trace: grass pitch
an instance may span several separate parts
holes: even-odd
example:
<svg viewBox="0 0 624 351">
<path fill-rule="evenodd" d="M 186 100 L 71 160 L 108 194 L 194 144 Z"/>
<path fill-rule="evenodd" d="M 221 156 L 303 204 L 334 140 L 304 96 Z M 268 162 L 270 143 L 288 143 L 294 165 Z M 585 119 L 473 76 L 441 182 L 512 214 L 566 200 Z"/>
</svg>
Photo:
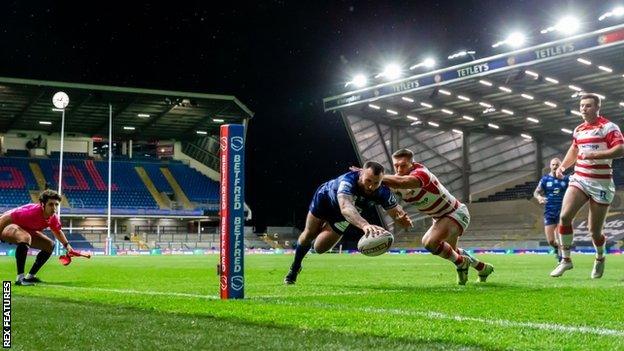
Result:
<svg viewBox="0 0 624 351">
<path fill-rule="evenodd" d="M 471 268 L 468 286 L 456 286 L 454 266 L 432 255 L 386 255 L 373 258 L 360 255 L 310 255 L 304 261 L 304 268 L 295 286 L 283 286 L 282 281 L 292 259 L 291 255 L 246 255 L 246 300 L 218 300 L 217 256 L 175 256 L 95 257 L 90 260 L 74 259 L 70 266 L 62 267 L 54 256 L 38 275 L 48 283 L 30 287 L 12 286 L 12 344 L 16 350 L 155 349 L 178 350 L 364 350 L 498 350 L 502 349 L 585 350 L 624 350 L 624 303 L 621 297 L 624 290 L 624 256 L 608 256 L 605 277 L 596 281 L 589 278 L 593 256 L 573 255 L 575 268 L 559 279 L 547 276 L 556 263 L 551 255 L 492 255 L 480 257 L 496 266 L 496 270 L 487 283 L 476 283 L 476 272 Z M 14 280 L 15 264 L 13 258 L 1 257 L 0 265 L 3 280 Z M 34 258 L 28 257 L 27 271 Z"/>
</svg>

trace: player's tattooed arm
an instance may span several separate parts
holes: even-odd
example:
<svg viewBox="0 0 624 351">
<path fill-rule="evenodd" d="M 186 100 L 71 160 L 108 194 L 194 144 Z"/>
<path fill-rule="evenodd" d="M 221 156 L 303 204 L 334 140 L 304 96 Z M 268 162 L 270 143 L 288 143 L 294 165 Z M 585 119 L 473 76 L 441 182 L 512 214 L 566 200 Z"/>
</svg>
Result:
<svg viewBox="0 0 624 351">
<path fill-rule="evenodd" d="M 342 214 L 348 222 L 361 229 L 365 226 L 369 224 L 359 213 L 355 205 L 355 200 L 354 202 L 353 196 L 345 194 L 338 194 L 338 200 L 340 208 Z"/>
</svg>

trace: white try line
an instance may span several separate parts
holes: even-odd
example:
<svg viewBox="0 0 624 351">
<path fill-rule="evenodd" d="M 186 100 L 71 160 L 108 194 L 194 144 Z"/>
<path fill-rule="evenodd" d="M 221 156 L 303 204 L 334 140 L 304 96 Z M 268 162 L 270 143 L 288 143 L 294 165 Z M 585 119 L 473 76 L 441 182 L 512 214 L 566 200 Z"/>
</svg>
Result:
<svg viewBox="0 0 624 351">
<path fill-rule="evenodd" d="M 168 292 L 145 290 L 120 289 L 92 287 L 78 287 L 50 284 L 41 285 L 47 287 L 63 289 L 68 289 L 99 292 L 136 295 L 161 296 L 191 298 L 214 300 L 220 300 L 220 295 L 206 295 L 186 293 Z M 311 297 L 334 296 L 346 296 L 371 294 L 380 293 L 378 294 L 397 293 L 401 290 L 383 289 L 377 289 L 375 290 L 366 290 L 338 292 L 332 292 L 305 294 L 288 294 L 272 295 L 252 296 L 246 299 L 251 300 L 257 300 L 294 297 L 293 298 Z"/>
<path fill-rule="evenodd" d="M 500 319 L 490 319 L 449 314 L 433 311 L 417 311 L 394 309 L 363 307 L 359 308 L 343 306 L 333 304 L 311 303 L 305 303 L 301 304 L 282 300 L 274 300 L 269 302 L 285 305 L 329 308 L 369 313 L 391 314 L 405 316 L 422 317 L 432 319 L 474 322 L 509 328 L 526 328 L 575 334 L 590 334 L 608 336 L 624 337 L 624 330 L 581 326 L 575 326 L 552 323 L 523 322 Z M 122 289 L 90 287 L 76 287 L 50 284 L 46 284 L 42 286 L 53 288 L 135 295 L 160 296 L 192 298 L 211 300 L 220 300 L 219 295 L 206 295 L 185 293 Z M 258 300 L 294 297 L 342 296 L 399 292 L 401 290 L 383 289 L 377 290 L 310 294 L 274 295 L 254 296 L 247 299 L 251 300 Z"/>
<path fill-rule="evenodd" d="M 434 311 L 415 311 L 396 309 L 361 307 L 363 308 L 341 306 L 332 304 L 314 303 L 304 305 L 325 308 L 329 308 L 369 313 L 390 314 L 405 316 L 420 317 L 443 320 L 452 320 L 462 322 L 476 322 L 491 325 L 510 328 L 526 328 L 575 334 L 592 334 L 604 336 L 609 336 L 624 337 L 624 330 L 611 329 L 585 326 L 576 326 L 552 323 L 546 323 L 526 322 L 497 319 L 490 319 L 457 315 L 452 315 Z M 302 306 L 300 304 L 296 304 L 289 301 L 274 301 L 281 304 Z"/>
</svg>

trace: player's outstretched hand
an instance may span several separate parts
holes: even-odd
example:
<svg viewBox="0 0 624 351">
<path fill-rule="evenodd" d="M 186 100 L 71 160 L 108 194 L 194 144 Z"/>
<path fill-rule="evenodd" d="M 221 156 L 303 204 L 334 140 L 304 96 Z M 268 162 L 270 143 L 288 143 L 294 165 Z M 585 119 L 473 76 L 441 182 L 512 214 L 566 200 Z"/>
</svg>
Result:
<svg viewBox="0 0 624 351">
<path fill-rule="evenodd" d="M 403 213 L 402 215 L 398 216 L 395 220 L 395 221 L 397 224 L 405 229 L 407 229 L 411 227 L 413 227 L 413 223 L 411 219 L 407 213 Z"/>
<path fill-rule="evenodd" d="M 365 225 L 362 229 L 364 232 L 364 236 L 368 237 L 369 236 L 375 237 L 376 236 L 382 234 L 385 230 L 385 229 L 381 227 L 376 225 L 368 224 L 369 225 Z"/>
<path fill-rule="evenodd" d="M 544 204 L 548 201 L 547 200 L 545 197 L 541 196 L 540 195 L 537 199 L 539 204 Z"/>
</svg>

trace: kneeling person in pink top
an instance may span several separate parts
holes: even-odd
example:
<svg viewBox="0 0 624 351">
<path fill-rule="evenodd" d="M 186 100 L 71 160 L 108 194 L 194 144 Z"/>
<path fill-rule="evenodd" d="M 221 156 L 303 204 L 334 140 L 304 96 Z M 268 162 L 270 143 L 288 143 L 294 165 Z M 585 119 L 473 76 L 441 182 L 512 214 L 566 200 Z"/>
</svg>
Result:
<svg viewBox="0 0 624 351">
<path fill-rule="evenodd" d="M 0 240 L 17 245 L 15 255 L 17 266 L 17 272 L 16 285 L 32 285 L 37 282 L 42 282 L 36 276 L 37 272 L 47 261 L 53 252 L 54 242 L 41 232 L 49 227 L 54 235 L 68 251 L 72 249 L 65 235 L 61 229 L 61 224 L 57 213 L 61 200 L 61 196 L 53 190 L 46 190 L 41 193 L 37 204 L 28 204 L 9 211 L 0 216 Z M 40 250 L 28 275 L 24 276 L 24 271 L 27 254 L 30 247 Z"/>
</svg>

